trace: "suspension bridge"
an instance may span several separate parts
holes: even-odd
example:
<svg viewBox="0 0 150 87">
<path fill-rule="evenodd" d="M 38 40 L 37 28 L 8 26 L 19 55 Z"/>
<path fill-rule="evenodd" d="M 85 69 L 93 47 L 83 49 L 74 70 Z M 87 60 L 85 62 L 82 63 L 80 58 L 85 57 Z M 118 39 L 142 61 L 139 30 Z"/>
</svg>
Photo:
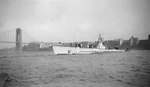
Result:
<svg viewBox="0 0 150 87">
<path fill-rule="evenodd" d="M 22 28 L 18 28 L 16 29 L 15 29 L 3 32 L 0 32 L 0 49 L 9 48 L 15 47 L 17 51 L 18 50 L 21 50 L 23 45 L 30 44 L 28 43 L 35 42 L 39 42 L 36 40 L 24 30 L 20 29 Z"/>
</svg>

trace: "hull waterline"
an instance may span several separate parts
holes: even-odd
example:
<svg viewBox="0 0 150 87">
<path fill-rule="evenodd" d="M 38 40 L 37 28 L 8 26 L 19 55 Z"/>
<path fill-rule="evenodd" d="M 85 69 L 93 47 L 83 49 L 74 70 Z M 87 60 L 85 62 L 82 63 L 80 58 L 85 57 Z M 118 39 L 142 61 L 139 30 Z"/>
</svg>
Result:
<svg viewBox="0 0 150 87">
<path fill-rule="evenodd" d="M 53 50 L 56 55 L 67 55 L 80 54 L 96 54 L 106 52 L 125 52 L 125 50 L 121 50 L 111 49 L 104 49 L 90 48 L 86 48 L 72 47 L 67 47 L 57 46 L 53 46 Z"/>
</svg>

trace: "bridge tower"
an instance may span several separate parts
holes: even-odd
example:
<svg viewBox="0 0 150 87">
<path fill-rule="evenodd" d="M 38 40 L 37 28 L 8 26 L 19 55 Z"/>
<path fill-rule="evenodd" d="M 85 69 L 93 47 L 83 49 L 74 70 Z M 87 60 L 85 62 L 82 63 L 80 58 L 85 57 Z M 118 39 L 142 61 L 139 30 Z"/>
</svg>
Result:
<svg viewBox="0 0 150 87">
<path fill-rule="evenodd" d="M 19 28 L 17 28 L 16 31 L 16 49 L 17 51 L 21 51 L 22 49 L 22 30 Z"/>
<path fill-rule="evenodd" d="M 150 33 L 148 36 L 148 48 L 150 51 Z"/>
</svg>

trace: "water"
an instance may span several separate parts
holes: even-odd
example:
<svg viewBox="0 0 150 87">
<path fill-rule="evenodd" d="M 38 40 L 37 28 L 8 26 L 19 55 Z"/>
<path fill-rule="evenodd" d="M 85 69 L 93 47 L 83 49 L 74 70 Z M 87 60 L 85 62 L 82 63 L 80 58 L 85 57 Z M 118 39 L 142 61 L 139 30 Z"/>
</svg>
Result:
<svg viewBox="0 0 150 87">
<path fill-rule="evenodd" d="M 132 51 L 121 53 L 106 53 L 87 55 L 56 55 L 55 56 L 53 52 L 0 52 L 0 72 L 4 72 L 8 73 L 10 80 L 11 81 L 7 82 L 8 87 L 149 87 L 150 85 L 150 51 L 146 50 L 134 50 Z"/>
</svg>

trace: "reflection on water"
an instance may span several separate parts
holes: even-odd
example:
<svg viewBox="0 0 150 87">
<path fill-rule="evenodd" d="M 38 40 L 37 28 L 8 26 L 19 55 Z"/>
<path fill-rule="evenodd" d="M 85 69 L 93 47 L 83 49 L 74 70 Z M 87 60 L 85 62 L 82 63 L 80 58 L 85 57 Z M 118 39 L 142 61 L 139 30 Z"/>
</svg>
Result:
<svg viewBox="0 0 150 87">
<path fill-rule="evenodd" d="M 53 52 L 0 52 L 0 72 L 4 72 L 8 73 L 9 77 L 9 81 L 8 81 L 7 85 L 11 87 L 76 87 L 74 86 L 81 87 L 101 87 L 99 86 L 106 87 L 149 87 L 150 85 L 150 55 L 150 51 L 133 50 L 128 52 L 122 53 L 104 53 L 100 54 L 84 55 L 56 55 L 55 56 Z"/>
</svg>

